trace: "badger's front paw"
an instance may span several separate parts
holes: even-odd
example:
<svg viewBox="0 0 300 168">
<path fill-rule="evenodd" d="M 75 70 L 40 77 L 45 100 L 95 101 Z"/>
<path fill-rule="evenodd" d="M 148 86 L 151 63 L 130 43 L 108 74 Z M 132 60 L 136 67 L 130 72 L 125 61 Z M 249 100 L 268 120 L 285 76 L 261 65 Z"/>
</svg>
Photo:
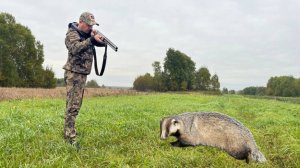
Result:
<svg viewBox="0 0 300 168">
<path fill-rule="evenodd" d="M 173 146 L 176 147 L 180 147 L 180 143 L 181 144 L 178 140 L 174 142 L 169 143 Z"/>
<path fill-rule="evenodd" d="M 190 145 L 186 145 L 184 144 L 178 140 L 174 142 L 169 143 L 173 146 L 176 147 L 186 147 Z"/>
</svg>

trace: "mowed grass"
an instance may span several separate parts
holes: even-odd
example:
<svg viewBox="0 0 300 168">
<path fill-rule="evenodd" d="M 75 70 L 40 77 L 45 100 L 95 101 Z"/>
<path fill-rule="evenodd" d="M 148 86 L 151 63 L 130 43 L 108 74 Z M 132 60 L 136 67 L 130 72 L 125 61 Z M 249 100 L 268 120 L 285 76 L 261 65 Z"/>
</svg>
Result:
<svg viewBox="0 0 300 168">
<path fill-rule="evenodd" d="M 85 98 L 76 124 L 81 150 L 77 150 L 63 140 L 63 130 L 65 103 L 65 99 L 36 99 L 4 101 L 0 102 L 0 167 L 111 167 L 273 167 L 300 167 L 300 105 L 272 100 L 254 99 L 238 96 L 211 96 L 194 93 L 178 94 L 166 93 L 164 94 L 154 94 L 131 96 L 125 95 L 102 97 Z M 243 161 L 236 160 L 223 151 L 215 148 L 203 146 L 183 148 L 172 147 L 169 143 L 176 139 L 172 137 L 165 141 L 159 139 L 159 122 L 162 117 L 180 113 L 193 111 L 217 111 L 232 116 L 240 121 L 251 130 L 260 149 L 267 159 L 267 163 L 256 163 L 252 162 L 248 165 Z"/>
</svg>

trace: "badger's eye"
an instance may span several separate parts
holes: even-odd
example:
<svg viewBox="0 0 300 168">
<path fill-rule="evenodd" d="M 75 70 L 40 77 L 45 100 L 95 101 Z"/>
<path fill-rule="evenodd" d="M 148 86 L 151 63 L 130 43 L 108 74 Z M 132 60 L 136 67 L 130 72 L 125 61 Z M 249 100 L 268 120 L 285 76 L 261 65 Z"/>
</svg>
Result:
<svg viewBox="0 0 300 168">
<path fill-rule="evenodd" d="M 175 125 L 179 123 L 178 120 L 173 119 L 172 123 L 174 124 L 172 125 Z"/>
</svg>

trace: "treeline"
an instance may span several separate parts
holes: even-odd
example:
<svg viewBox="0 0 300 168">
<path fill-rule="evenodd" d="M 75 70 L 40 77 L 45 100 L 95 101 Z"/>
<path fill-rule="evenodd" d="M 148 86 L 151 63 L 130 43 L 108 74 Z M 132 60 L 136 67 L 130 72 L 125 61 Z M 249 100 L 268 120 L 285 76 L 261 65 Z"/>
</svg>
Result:
<svg viewBox="0 0 300 168">
<path fill-rule="evenodd" d="M 7 13 L 0 13 L 0 86 L 5 87 L 35 87 L 52 88 L 56 86 L 56 81 L 54 77 L 54 73 L 50 67 L 43 68 L 44 57 L 43 46 L 40 41 L 36 41 L 29 28 L 22 25 L 16 22 L 14 17 Z"/>
<path fill-rule="evenodd" d="M 217 74 L 211 75 L 207 67 L 202 67 L 197 70 L 196 71 L 195 62 L 191 60 L 191 58 L 185 54 L 177 50 L 170 48 L 167 52 L 164 61 L 163 66 L 163 70 L 160 62 L 156 61 L 152 64 L 154 72 L 153 76 L 149 73 L 137 77 L 133 84 L 133 88 L 137 90 L 144 91 L 188 91 L 192 90 L 211 91 L 215 91 L 219 92 L 220 86 L 219 79 Z"/>
<path fill-rule="evenodd" d="M 274 96 L 293 97 L 300 96 L 300 78 L 295 78 L 292 76 L 281 76 L 277 77 L 272 77 L 268 80 L 267 85 L 267 87 L 257 87 L 251 86 L 253 87 L 247 87 L 243 89 L 240 93 L 240 94 L 249 95 L 268 96 Z"/>
<path fill-rule="evenodd" d="M 100 86 L 95 79 L 94 79 L 87 81 L 85 85 L 85 87 L 90 88 L 106 88 L 106 86 L 104 84 Z M 59 87 L 65 87 L 66 85 L 65 80 L 64 82 L 64 78 L 59 78 L 57 79 L 56 80 L 56 86 Z"/>
</svg>

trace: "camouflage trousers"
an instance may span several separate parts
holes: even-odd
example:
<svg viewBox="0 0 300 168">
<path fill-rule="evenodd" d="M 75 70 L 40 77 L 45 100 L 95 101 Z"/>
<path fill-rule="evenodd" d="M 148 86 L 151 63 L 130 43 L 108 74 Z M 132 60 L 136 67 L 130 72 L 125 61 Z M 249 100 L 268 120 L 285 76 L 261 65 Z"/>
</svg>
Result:
<svg viewBox="0 0 300 168">
<path fill-rule="evenodd" d="M 65 115 L 64 132 L 64 138 L 67 140 L 71 141 L 75 141 L 76 136 L 75 121 L 80 109 L 82 103 L 85 85 L 86 79 L 87 79 L 87 75 L 76 73 L 69 71 L 65 70 L 64 78 L 66 83 L 67 94 L 66 107 Z"/>
</svg>

